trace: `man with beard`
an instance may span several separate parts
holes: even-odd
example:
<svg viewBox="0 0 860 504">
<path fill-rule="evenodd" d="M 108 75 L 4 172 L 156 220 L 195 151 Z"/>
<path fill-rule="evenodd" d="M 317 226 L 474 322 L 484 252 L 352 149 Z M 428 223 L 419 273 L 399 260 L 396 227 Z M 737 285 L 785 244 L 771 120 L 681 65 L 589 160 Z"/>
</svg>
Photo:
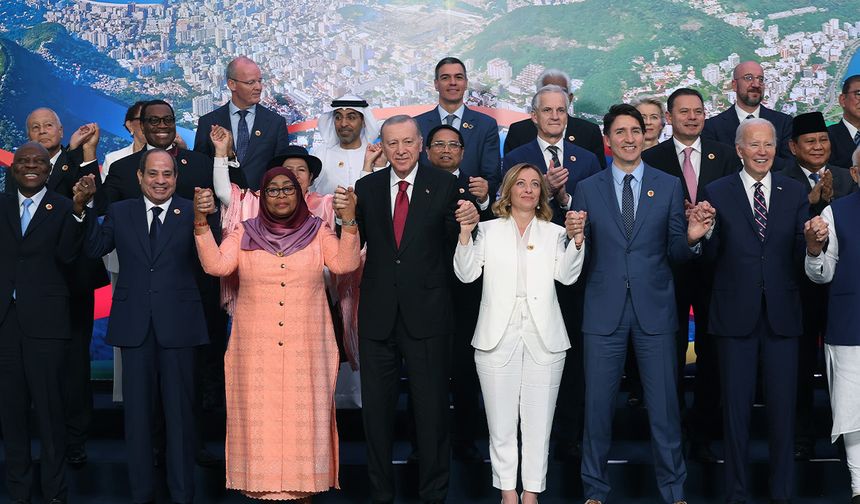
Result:
<svg viewBox="0 0 860 504">
<path fill-rule="evenodd" d="M 777 157 L 774 161 L 774 170 L 782 169 L 794 163 L 788 144 L 791 137 L 791 116 L 768 108 L 761 104 L 765 93 L 765 79 L 763 70 L 760 64 L 754 61 L 746 61 L 737 65 L 733 71 L 732 88 L 736 94 L 736 102 L 733 106 L 719 114 L 706 120 L 702 134 L 703 138 L 734 146 L 736 130 L 741 122 L 753 118 L 760 118 L 765 119 L 772 123 L 776 131 L 777 149 Z"/>
<path fill-rule="evenodd" d="M 319 116 L 318 127 L 323 140 L 322 144 L 314 143 L 312 153 L 322 161 L 322 170 L 319 177 L 313 182 L 314 190 L 321 194 L 332 194 L 338 186 L 348 187 L 353 186 L 361 175 L 366 150 L 368 145 L 373 143 L 379 137 L 379 125 L 369 108 L 368 103 L 362 98 L 352 95 L 345 95 L 331 102 L 331 109 Z"/>
<path fill-rule="evenodd" d="M 231 92 L 231 98 L 228 103 L 199 118 L 193 150 L 215 158 L 215 147 L 210 139 L 212 126 L 217 125 L 231 131 L 234 140 L 232 166 L 240 168 L 251 187 L 258 188 L 263 173 L 268 169 L 267 162 L 274 157 L 284 153 L 288 144 L 287 124 L 282 116 L 259 104 L 263 87 L 263 80 L 260 69 L 255 62 L 244 56 L 239 56 L 229 63 L 226 70 L 227 85 Z"/>
</svg>

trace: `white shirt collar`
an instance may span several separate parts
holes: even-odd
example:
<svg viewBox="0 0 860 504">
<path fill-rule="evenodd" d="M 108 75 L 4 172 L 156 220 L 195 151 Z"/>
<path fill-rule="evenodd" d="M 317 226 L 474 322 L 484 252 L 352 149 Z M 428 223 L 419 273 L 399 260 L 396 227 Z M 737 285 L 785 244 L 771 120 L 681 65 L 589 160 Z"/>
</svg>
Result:
<svg viewBox="0 0 860 504">
<path fill-rule="evenodd" d="M 449 114 L 441 105 L 437 105 L 437 109 L 440 115 L 440 119 L 443 124 L 445 124 L 445 119 Z M 460 107 L 452 114 L 462 121 L 465 108 L 465 104 L 461 104 Z"/>
<path fill-rule="evenodd" d="M 760 113 L 761 107 L 759 106 L 752 112 L 747 112 L 739 107 L 736 102 L 734 106 L 739 122 L 743 122 L 749 115 L 753 115 L 756 119 L 760 117 Z"/>
<path fill-rule="evenodd" d="M 160 207 L 163 211 L 162 215 L 166 214 L 166 213 L 169 208 L 172 201 L 172 197 L 168 199 L 168 200 L 161 204 L 157 205 L 151 201 L 145 196 L 142 198 L 144 199 L 146 212 L 149 212 L 152 208 L 156 206 Z M 160 218 L 163 220 L 163 217 Z"/>
<path fill-rule="evenodd" d="M 756 182 L 761 182 L 763 186 L 763 189 L 770 189 L 771 185 L 771 173 L 770 171 L 765 175 L 761 181 L 757 181 L 751 176 L 747 173 L 745 169 L 741 169 L 740 174 L 741 180 L 744 185 L 745 189 L 749 190 L 753 187 Z"/>
<path fill-rule="evenodd" d="M 679 141 L 673 136 L 672 139 L 675 145 L 676 155 L 680 156 L 682 153 L 688 146 L 685 145 Z M 694 151 L 701 153 L 702 150 L 701 145 L 701 137 L 697 137 L 695 141 L 689 147 L 692 147 Z"/>
<path fill-rule="evenodd" d="M 858 130 L 854 125 L 849 122 L 843 117 L 842 121 L 848 130 L 849 134 L 853 141 L 853 137 L 857 134 Z"/>
<path fill-rule="evenodd" d="M 35 212 L 39 206 L 41 201 L 47 192 L 47 186 L 43 186 L 41 190 L 29 198 L 34 202 L 30 207 L 31 217 Z M 23 206 L 23 202 L 27 198 L 18 191 L 18 199 L 19 207 Z"/>
<path fill-rule="evenodd" d="M 559 156 L 561 156 L 563 152 L 563 148 L 564 138 L 560 138 L 555 144 L 551 144 L 542 138 L 538 135 L 537 140 L 542 152 L 546 151 L 549 146 L 555 146 L 559 148 Z"/>
<path fill-rule="evenodd" d="M 56 163 L 62 152 L 62 148 L 57 151 L 57 153 L 52 156 L 49 162 L 52 169 Z"/>
<path fill-rule="evenodd" d="M 400 181 L 404 180 L 408 182 L 410 187 L 414 186 L 415 179 L 419 168 L 417 162 L 412 171 L 405 178 L 401 179 L 396 173 L 393 167 L 391 167 L 390 172 L 390 186 L 397 186 Z"/>
</svg>

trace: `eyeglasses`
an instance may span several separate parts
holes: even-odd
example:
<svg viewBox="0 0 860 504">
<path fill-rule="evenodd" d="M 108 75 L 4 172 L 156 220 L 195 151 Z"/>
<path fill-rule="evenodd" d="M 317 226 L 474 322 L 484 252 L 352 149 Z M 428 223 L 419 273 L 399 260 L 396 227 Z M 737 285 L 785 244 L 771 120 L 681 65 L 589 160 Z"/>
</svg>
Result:
<svg viewBox="0 0 860 504">
<path fill-rule="evenodd" d="M 430 144 L 431 149 L 441 150 L 445 150 L 446 148 L 452 151 L 456 151 L 462 149 L 462 144 L 456 141 L 447 141 L 449 142 L 441 141 L 435 141 Z"/>
<path fill-rule="evenodd" d="M 762 76 L 754 76 L 751 74 L 746 74 L 741 77 L 741 79 L 747 82 L 753 82 L 753 80 L 757 81 L 759 84 L 763 84 L 765 82 L 765 78 Z"/>
<path fill-rule="evenodd" d="M 285 196 L 290 196 L 296 193 L 296 187 L 292 185 L 281 187 L 280 188 L 274 187 L 266 188 L 265 191 L 266 196 L 270 198 L 277 198 L 281 193 Z"/>
<path fill-rule="evenodd" d="M 846 96 L 852 97 L 856 99 L 860 99 L 860 89 L 856 90 L 845 93 Z"/>
<path fill-rule="evenodd" d="M 249 86 L 254 86 L 258 84 L 262 85 L 264 80 L 263 78 L 246 81 L 239 80 L 239 79 L 232 78 L 228 80 L 232 80 Z"/>
<path fill-rule="evenodd" d="M 163 124 L 166 126 L 171 126 L 175 124 L 175 116 L 166 116 L 162 117 L 154 116 L 148 116 L 141 119 L 151 126 L 158 126 L 159 124 Z"/>
</svg>

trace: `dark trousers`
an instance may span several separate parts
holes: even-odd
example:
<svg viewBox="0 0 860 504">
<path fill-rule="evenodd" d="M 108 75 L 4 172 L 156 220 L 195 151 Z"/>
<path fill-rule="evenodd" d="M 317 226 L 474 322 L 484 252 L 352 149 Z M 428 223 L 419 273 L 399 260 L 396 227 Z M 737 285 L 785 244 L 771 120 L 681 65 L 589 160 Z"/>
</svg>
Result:
<svg viewBox="0 0 860 504">
<path fill-rule="evenodd" d="M 81 447 L 87 442 L 92 415 L 93 403 L 91 380 L 91 367 L 90 350 L 93 328 L 94 298 L 93 290 L 74 293 L 70 301 L 70 320 L 71 338 L 66 345 L 65 407 L 66 417 L 66 442 L 69 447 Z"/>
<path fill-rule="evenodd" d="M 815 430 L 813 409 L 814 397 L 814 374 L 821 371 L 822 345 L 823 337 L 826 331 L 828 300 L 828 289 L 826 285 L 818 285 L 804 279 L 800 290 L 802 303 L 804 332 L 799 341 L 798 362 L 797 400 L 796 409 L 797 414 L 795 440 L 796 444 L 813 447 L 815 439 Z"/>
<path fill-rule="evenodd" d="M 564 286 L 557 283 L 556 288 L 559 303 L 562 313 L 564 323 L 572 346 L 567 352 L 557 400 L 553 424 L 554 428 L 554 435 L 557 441 L 573 444 L 579 443 L 582 439 L 584 420 L 585 390 L 585 379 L 583 363 L 583 338 L 581 329 L 583 316 L 584 290 L 585 282 L 581 280 L 573 286 Z"/>
<path fill-rule="evenodd" d="M 471 345 L 479 313 L 482 285 L 480 279 L 467 285 L 454 280 L 455 289 L 452 290 L 455 331 L 451 346 L 451 395 L 453 410 L 452 441 L 456 443 L 471 443 L 478 437 L 482 427 L 486 425 L 486 418 L 481 406 L 481 391 L 474 359 L 474 349 Z"/>
<path fill-rule="evenodd" d="M 41 440 L 40 464 L 42 493 L 48 501 L 54 498 L 65 499 L 67 492 L 65 477 L 65 432 L 63 402 L 63 370 L 65 340 L 28 338 L 24 335 L 19 322 L 14 302 L 9 308 L 0 328 L 0 422 L 2 426 L 6 463 L 6 487 L 12 500 L 19 499 L 27 501 L 30 497 L 33 472 L 30 435 L 28 420 L 31 402 L 34 406 L 39 435 Z"/>
<path fill-rule="evenodd" d="M 766 404 L 769 447 L 770 499 L 791 499 L 794 487 L 794 464 L 793 451 L 797 373 L 798 338 L 786 338 L 775 335 L 769 325 L 763 304 L 761 317 L 752 334 L 747 337 L 734 338 L 720 337 L 718 341 L 722 385 L 726 489 L 728 502 L 746 502 L 749 498 L 748 451 L 751 413 L 755 396 L 758 364 L 762 361 L 763 367 L 762 374 Z"/>
<path fill-rule="evenodd" d="M 154 501 L 153 432 L 156 396 L 160 393 L 163 406 L 166 441 L 166 460 L 167 484 L 173 501 L 179 503 L 192 502 L 194 494 L 194 478 L 196 439 L 193 410 L 194 396 L 194 347 L 166 348 L 158 344 L 152 327 L 143 344 L 138 347 L 125 347 L 121 348 L 123 363 L 123 392 L 125 412 L 124 418 L 130 486 L 134 502 Z"/>
<path fill-rule="evenodd" d="M 376 503 L 395 502 L 395 493 L 392 461 L 395 415 L 401 366 L 405 362 L 412 408 L 415 413 L 416 434 L 419 459 L 419 497 L 424 502 L 444 502 L 448 491 L 450 460 L 450 445 L 448 427 L 448 388 L 450 337 L 443 336 L 417 340 L 410 336 L 399 311 L 392 332 L 385 340 L 374 340 L 364 337 L 359 341 L 364 428 L 367 445 L 368 471 L 371 489 L 371 500 Z"/>
</svg>

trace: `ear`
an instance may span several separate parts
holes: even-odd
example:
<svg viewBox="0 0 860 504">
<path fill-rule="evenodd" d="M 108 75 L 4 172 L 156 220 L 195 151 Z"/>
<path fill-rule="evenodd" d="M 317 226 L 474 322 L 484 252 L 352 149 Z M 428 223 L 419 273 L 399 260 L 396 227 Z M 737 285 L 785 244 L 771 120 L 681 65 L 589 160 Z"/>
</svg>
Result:
<svg viewBox="0 0 860 504">
<path fill-rule="evenodd" d="M 793 156 L 796 156 L 797 146 L 797 145 L 794 139 L 790 139 L 789 142 L 789 147 L 791 152 Z"/>
</svg>

